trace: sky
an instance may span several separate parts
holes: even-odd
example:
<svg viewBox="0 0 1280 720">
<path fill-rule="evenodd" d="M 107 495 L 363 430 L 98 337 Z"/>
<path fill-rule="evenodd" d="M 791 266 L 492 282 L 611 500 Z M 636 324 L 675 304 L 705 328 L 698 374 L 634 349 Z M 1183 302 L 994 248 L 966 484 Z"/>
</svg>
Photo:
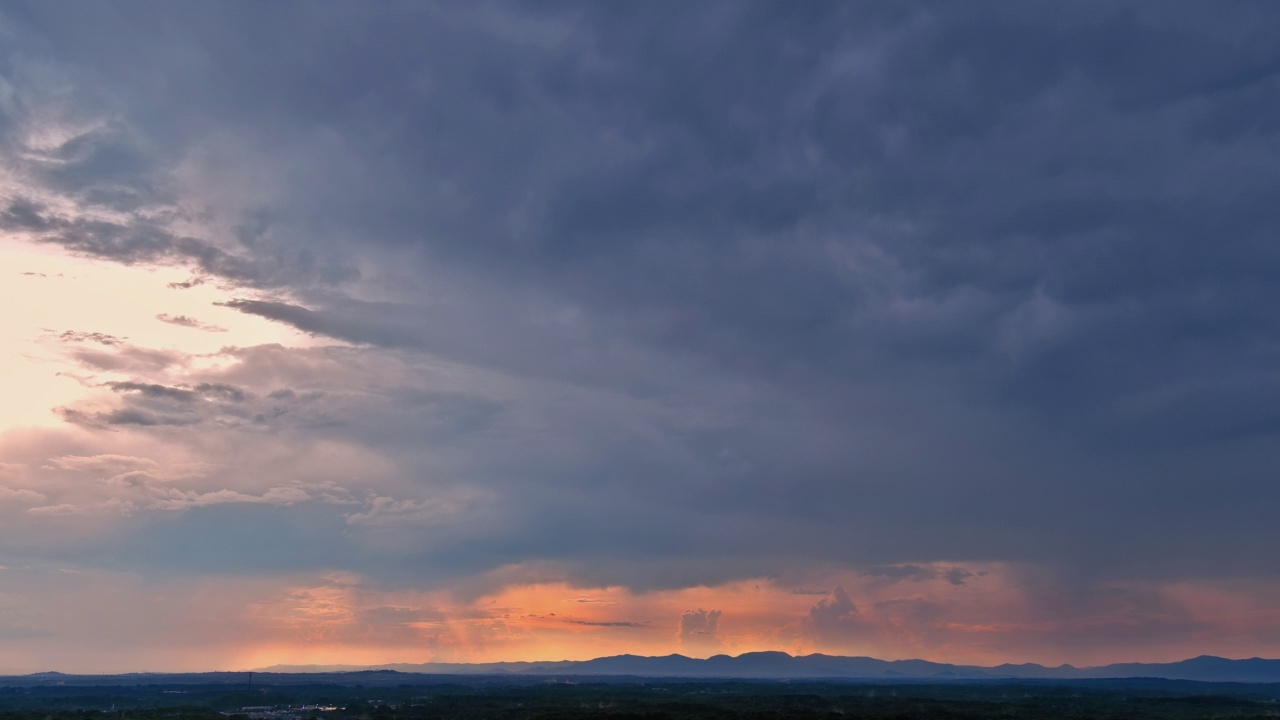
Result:
<svg viewBox="0 0 1280 720">
<path fill-rule="evenodd" d="M 610 654 L 825 653 L 966 663 L 1170 661 L 1203 654 L 1280 657 L 1280 50 L 1275 3 L 817 2 L 32 2 L 0 1 L 0 673 L 236 670 L 279 664 L 586 659 Z"/>
</svg>

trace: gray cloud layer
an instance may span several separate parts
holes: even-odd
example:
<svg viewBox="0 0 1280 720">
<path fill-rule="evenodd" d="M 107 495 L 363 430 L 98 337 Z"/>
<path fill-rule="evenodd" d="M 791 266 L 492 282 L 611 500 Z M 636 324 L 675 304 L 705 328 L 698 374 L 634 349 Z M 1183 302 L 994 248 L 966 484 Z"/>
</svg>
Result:
<svg viewBox="0 0 1280 720">
<path fill-rule="evenodd" d="M 1017 560 L 1078 577 L 1275 576 L 1278 402 L 1280 127 L 1280 53 L 1272 36 L 1278 12 L 1271 4 L 825 3 L 659 4 L 223 4 L 7 5 L 0 140 L 26 185 L 7 191 L 0 226 L 39 241 L 122 263 L 179 263 L 245 290 L 227 306 L 354 346 L 349 369 L 306 363 L 315 353 L 243 349 L 244 376 L 115 382 L 111 409 L 66 409 L 67 419 L 95 426 L 264 428 L 356 442 L 397 461 L 425 504 L 370 504 L 386 522 L 358 524 L 387 576 L 470 574 L 521 561 L 561 562 L 582 579 L 642 587 L 713 582 L 817 562 L 864 566 L 940 560 Z M 38 149 L 27 138 L 40 109 L 54 103 L 80 134 Z M 398 389 L 378 384 L 375 357 L 417 368 L 443 362 L 463 379 L 418 374 Z M 812 617 L 817 632 L 857 617 L 838 595 Z M 446 506 L 487 524 L 446 528 L 423 519 Z M 51 97 L 45 62 L 67 87 L 96 90 Z M 146 531 L 190 536 L 209 526 L 151 525 Z"/>
</svg>

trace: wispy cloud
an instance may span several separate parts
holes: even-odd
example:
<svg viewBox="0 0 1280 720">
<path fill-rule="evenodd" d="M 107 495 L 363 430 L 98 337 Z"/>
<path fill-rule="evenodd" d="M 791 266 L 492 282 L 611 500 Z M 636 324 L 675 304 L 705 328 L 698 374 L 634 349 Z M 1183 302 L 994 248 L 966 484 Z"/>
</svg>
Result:
<svg viewBox="0 0 1280 720">
<path fill-rule="evenodd" d="M 183 315 L 173 315 L 166 313 L 160 313 L 155 316 L 157 320 L 169 324 L 201 330 L 208 332 L 227 332 L 227 329 L 216 325 L 209 324 L 193 318 Z"/>
</svg>

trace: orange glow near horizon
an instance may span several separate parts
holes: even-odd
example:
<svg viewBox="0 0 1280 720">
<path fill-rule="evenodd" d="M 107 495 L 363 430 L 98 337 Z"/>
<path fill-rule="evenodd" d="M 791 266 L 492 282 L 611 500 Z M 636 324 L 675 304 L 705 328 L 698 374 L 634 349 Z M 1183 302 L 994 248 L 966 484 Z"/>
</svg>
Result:
<svg viewBox="0 0 1280 720">
<path fill-rule="evenodd" d="M 782 586 L 768 579 L 641 593 L 618 587 L 586 588 L 562 582 L 535 583 L 508 587 L 466 602 L 445 592 L 373 591 L 349 577 L 322 587 L 294 588 L 255 608 L 254 616 L 272 629 L 266 642 L 251 642 L 228 660 L 223 669 L 246 669 L 277 665 L 378 665 L 400 663 L 582 660 L 619 654 L 708 656 L 774 650 L 800 655 L 815 653 L 871 656 L 889 660 L 915 658 L 959 664 L 993 665 L 1005 662 L 1093 665 L 1135 660 L 1133 649 L 1100 642 L 1093 649 L 1068 647 L 1072 635 L 1132 623 L 1121 609 L 1071 621 L 1047 621 L 1015 585 L 1010 567 L 988 566 L 980 583 L 959 587 L 939 578 L 902 584 L 845 572 L 829 578 L 847 590 L 859 610 L 848 618 L 847 635 L 822 637 L 823 629 L 814 625 L 811 609 L 833 596 Z M 1257 626 L 1216 614 L 1221 608 L 1202 604 L 1189 608 L 1194 624 L 1215 623 L 1214 631 L 1222 640 L 1215 651 L 1228 655 L 1247 647 Z M 693 639 L 680 633 L 681 614 L 700 609 L 722 611 L 714 637 Z M 1153 662 L 1183 659 L 1206 640 L 1189 636 L 1135 659 Z M 936 610 L 939 616 L 931 621 L 922 619 L 922 607 Z M 371 618 L 391 615 L 401 619 L 377 624 Z M 1256 620 L 1274 623 L 1274 612 Z M 1161 591 L 1178 595 L 1178 586 Z"/>
<path fill-rule="evenodd" d="M 1018 583 L 1016 567 L 989 565 L 979 580 L 957 586 L 937 576 L 904 581 L 835 570 L 824 581 L 839 585 L 857 610 L 824 627 L 815 617 L 815 608 L 832 608 L 836 595 L 761 578 L 716 586 L 639 592 L 620 587 L 583 587 L 561 581 L 523 583 L 464 598 L 447 590 L 384 589 L 350 572 L 311 576 L 145 580 L 136 576 L 55 568 L 29 579 L 46 600 L 27 609 L 33 624 L 55 629 L 47 635 L 11 639 L 0 652 L 0 670 L 7 672 L 241 671 L 279 665 L 338 665 L 364 667 L 400 663 L 582 660 L 620 654 L 705 656 L 776 650 L 798 655 L 817 653 L 986 665 L 1014 662 L 1091 665 L 1125 661 L 1167 662 L 1206 653 L 1235 657 L 1277 654 L 1274 603 L 1280 587 L 1223 587 L 1208 593 L 1177 585 L 1141 589 L 1142 593 L 1183 600 L 1189 632 L 1163 643 L 1118 644 L 1113 637 L 1142 626 L 1132 608 L 1106 606 L 1089 615 L 1057 619 Z M 721 612 L 711 636 L 681 635 L 681 617 L 700 609 Z M 1157 611 L 1149 618 L 1158 630 L 1169 627 L 1167 611 Z M 92 613 L 76 600 L 87 593 L 98 599 Z M 942 567 L 914 566 L 929 575 Z M 1097 641 L 1081 643 L 1080 636 L 1093 633 Z"/>
</svg>

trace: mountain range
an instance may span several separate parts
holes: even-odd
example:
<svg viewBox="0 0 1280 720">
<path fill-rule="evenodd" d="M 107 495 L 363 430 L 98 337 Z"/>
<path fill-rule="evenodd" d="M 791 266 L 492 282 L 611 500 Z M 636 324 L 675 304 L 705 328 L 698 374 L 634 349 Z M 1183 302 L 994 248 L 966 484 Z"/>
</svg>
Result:
<svg viewBox="0 0 1280 720">
<path fill-rule="evenodd" d="M 1206 655 L 1172 663 L 1124 663 L 1080 668 L 1069 665 L 1050 667 L 1034 664 L 1004 664 L 992 667 L 945 664 L 916 659 L 888 661 L 867 657 L 849 657 L 818 654 L 794 656 L 781 651 L 750 652 L 738 656 L 718 655 L 701 660 L 677 654 L 658 657 L 619 655 L 583 661 L 393 664 L 373 666 L 313 665 L 278 665 L 255 670 L 255 672 L 290 673 L 340 672 L 382 670 L 422 674 L 502 674 L 536 676 L 623 676 L 677 678 L 917 680 L 1070 679 L 1153 678 L 1216 682 L 1280 683 L 1280 659 L 1230 659 Z"/>
</svg>

